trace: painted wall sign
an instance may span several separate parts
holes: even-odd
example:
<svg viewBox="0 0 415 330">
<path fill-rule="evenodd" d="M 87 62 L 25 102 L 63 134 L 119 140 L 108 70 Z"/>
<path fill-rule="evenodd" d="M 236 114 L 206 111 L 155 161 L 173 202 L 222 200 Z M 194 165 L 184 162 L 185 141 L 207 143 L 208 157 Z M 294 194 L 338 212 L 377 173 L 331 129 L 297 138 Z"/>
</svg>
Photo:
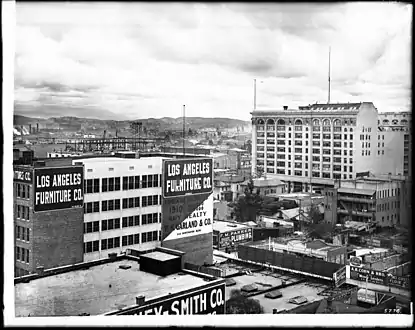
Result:
<svg viewBox="0 0 415 330">
<path fill-rule="evenodd" d="M 225 314 L 225 283 L 213 286 L 175 297 L 166 299 L 158 302 L 152 303 L 150 302 L 144 305 L 128 311 L 119 313 L 119 315 L 177 315 L 220 314 Z"/>
<path fill-rule="evenodd" d="M 184 196 L 190 194 L 213 193 L 213 160 L 210 158 L 198 158 L 200 159 L 163 160 L 163 198 L 173 197 Z"/>
<path fill-rule="evenodd" d="M 38 168 L 34 169 L 34 212 L 57 210 L 83 207 L 84 192 L 83 189 L 83 166 L 75 166 L 73 167 L 61 167 L 57 168 L 53 167 L 49 168 Z"/>
<path fill-rule="evenodd" d="M 32 184 L 33 182 L 33 169 L 15 168 L 14 171 L 14 181 L 16 181 L 24 183 L 28 183 Z"/>
</svg>

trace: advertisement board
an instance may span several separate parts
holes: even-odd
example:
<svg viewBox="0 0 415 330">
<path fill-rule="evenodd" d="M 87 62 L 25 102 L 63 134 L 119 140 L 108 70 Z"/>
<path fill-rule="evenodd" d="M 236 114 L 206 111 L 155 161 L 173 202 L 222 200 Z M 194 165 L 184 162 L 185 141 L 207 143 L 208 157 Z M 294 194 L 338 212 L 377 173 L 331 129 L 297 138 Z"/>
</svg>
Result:
<svg viewBox="0 0 415 330">
<path fill-rule="evenodd" d="M 202 195 L 194 195 L 163 199 L 162 204 L 162 240 L 170 240 L 189 237 L 213 232 L 213 194 L 204 194 Z"/>
<path fill-rule="evenodd" d="M 343 284 L 346 283 L 346 266 L 344 266 L 334 273 L 333 274 L 333 278 L 335 286 L 335 287 L 339 287 Z"/>
<path fill-rule="evenodd" d="M 163 197 L 165 198 L 189 195 L 212 193 L 213 191 L 213 162 L 212 158 L 200 158 L 196 159 L 181 159 L 163 160 Z"/>
<path fill-rule="evenodd" d="M 351 266 L 350 269 L 350 279 L 355 280 L 362 281 L 366 281 L 366 280 L 370 283 L 387 286 L 391 286 L 406 289 L 410 289 L 410 278 L 402 276 L 397 276 L 381 271 L 372 270 L 364 268 Z"/>
<path fill-rule="evenodd" d="M 128 311 L 119 313 L 118 315 L 192 315 L 225 314 L 225 283 L 221 283 L 210 287 L 165 299 L 153 303 L 150 301 L 146 304 Z"/>
<path fill-rule="evenodd" d="M 235 231 L 230 231 L 222 233 L 219 234 L 219 248 L 223 248 L 232 244 L 233 243 L 240 243 L 252 241 L 252 228 L 242 228 L 244 229 L 233 230 Z"/>
<path fill-rule="evenodd" d="M 33 182 L 33 169 L 29 169 L 20 167 L 19 168 L 15 167 L 17 168 L 14 168 L 14 173 L 13 180 L 17 182 L 28 183 L 32 184 Z"/>
<path fill-rule="evenodd" d="M 362 259 L 360 257 L 352 256 L 350 259 L 350 266 L 361 267 L 362 265 Z"/>
<path fill-rule="evenodd" d="M 70 167 L 62 167 L 40 168 L 34 169 L 34 212 L 38 212 L 56 210 L 75 208 L 79 208 L 83 207 L 84 192 L 83 189 L 83 166 L 72 166 Z"/>
</svg>

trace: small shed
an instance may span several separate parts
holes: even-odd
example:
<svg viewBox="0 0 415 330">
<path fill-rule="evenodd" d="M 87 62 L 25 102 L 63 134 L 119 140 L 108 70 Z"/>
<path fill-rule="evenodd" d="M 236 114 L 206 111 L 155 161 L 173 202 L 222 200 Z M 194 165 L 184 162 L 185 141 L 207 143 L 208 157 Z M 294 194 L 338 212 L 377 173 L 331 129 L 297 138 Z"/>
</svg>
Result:
<svg viewBox="0 0 415 330">
<path fill-rule="evenodd" d="M 232 278 L 227 278 L 225 281 L 225 283 L 227 287 L 231 286 L 236 285 L 236 281 Z"/>
<path fill-rule="evenodd" d="M 246 292 L 248 293 L 253 292 L 258 290 L 258 287 L 254 284 L 248 284 L 250 285 L 246 285 L 241 288 L 241 291 Z"/>
<path fill-rule="evenodd" d="M 282 295 L 281 291 L 277 290 L 274 290 L 265 294 L 265 297 L 270 299 L 274 299 L 282 297 Z"/>
<path fill-rule="evenodd" d="M 308 302 L 308 299 L 306 297 L 302 296 L 298 296 L 294 297 L 290 299 L 289 298 L 289 303 L 294 303 L 292 304 L 300 305 Z"/>
</svg>

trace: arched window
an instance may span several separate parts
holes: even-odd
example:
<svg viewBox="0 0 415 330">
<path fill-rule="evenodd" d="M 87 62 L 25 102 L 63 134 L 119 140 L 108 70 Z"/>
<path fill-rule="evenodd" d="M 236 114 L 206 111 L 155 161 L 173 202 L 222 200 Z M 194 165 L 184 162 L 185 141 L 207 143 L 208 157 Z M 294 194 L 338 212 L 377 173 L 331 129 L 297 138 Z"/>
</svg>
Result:
<svg viewBox="0 0 415 330">
<path fill-rule="evenodd" d="M 333 125 L 336 126 L 341 126 L 341 121 L 339 119 L 335 119 L 337 120 L 334 120 Z"/>
<path fill-rule="evenodd" d="M 262 119 L 258 119 L 258 124 L 263 125 L 264 125 L 264 120 Z"/>
<path fill-rule="evenodd" d="M 383 124 L 389 124 L 389 120 L 385 119 L 383 120 Z"/>
<path fill-rule="evenodd" d="M 277 124 L 278 125 L 285 125 L 285 121 L 282 119 L 278 119 Z"/>
<path fill-rule="evenodd" d="M 318 119 L 314 119 L 313 122 L 313 126 L 319 126 L 320 125 L 320 121 Z"/>
<path fill-rule="evenodd" d="M 267 125 L 274 125 L 275 123 L 276 122 L 272 119 L 268 119 L 267 121 Z"/>
<path fill-rule="evenodd" d="M 397 119 L 393 119 L 395 120 L 392 120 L 392 124 L 397 125 L 398 124 L 398 120 Z"/>
<path fill-rule="evenodd" d="M 405 125 L 409 122 L 405 119 L 403 119 L 402 121 L 401 119 L 401 124 L 404 125 Z"/>
<path fill-rule="evenodd" d="M 323 122 L 323 126 L 330 126 L 330 120 L 328 119 L 324 119 Z"/>
<path fill-rule="evenodd" d="M 303 123 L 301 119 L 297 119 L 296 121 L 295 119 L 295 124 L 293 125 L 302 125 Z"/>
</svg>

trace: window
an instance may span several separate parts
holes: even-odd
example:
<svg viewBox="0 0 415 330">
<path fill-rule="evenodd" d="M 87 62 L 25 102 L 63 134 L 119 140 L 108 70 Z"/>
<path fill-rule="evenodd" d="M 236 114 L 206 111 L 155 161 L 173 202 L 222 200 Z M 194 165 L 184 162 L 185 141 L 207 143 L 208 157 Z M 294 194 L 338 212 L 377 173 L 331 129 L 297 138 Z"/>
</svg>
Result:
<svg viewBox="0 0 415 330">
<path fill-rule="evenodd" d="M 93 181 L 92 179 L 88 179 L 84 181 L 85 188 L 84 186 L 84 188 L 86 193 L 92 193 L 93 191 Z"/>
<path fill-rule="evenodd" d="M 108 190 L 108 178 L 102 178 L 102 192 L 107 192 Z"/>
<path fill-rule="evenodd" d="M 99 212 L 99 203 L 97 200 L 96 202 L 92 202 L 84 203 L 84 212 L 87 213 Z"/>
<path fill-rule="evenodd" d="M 142 233 L 142 243 L 150 242 L 153 241 L 157 241 L 159 236 L 159 235 L 158 231 L 154 231 L 150 232 Z"/>
<path fill-rule="evenodd" d="M 143 214 L 142 217 L 142 225 L 145 225 L 154 223 L 158 223 L 159 222 L 158 218 L 159 214 L 157 213 L 152 213 L 150 214 Z"/>
<path fill-rule="evenodd" d="M 143 196 L 142 199 L 142 205 L 143 207 L 147 206 L 158 205 L 159 203 L 159 196 L 157 195 L 154 195 L 150 196 Z"/>
<path fill-rule="evenodd" d="M 129 208 L 133 208 L 140 207 L 140 197 L 133 197 L 129 198 L 124 198 L 123 201 L 123 209 Z M 144 198 L 143 196 L 143 200 L 144 202 Z"/>
<path fill-rule="evenodd" d="M 101 202 L 102 206 L 101 204 L 102 211 L 107 211 L 108 209 L 108 201 L 103 201 Z"/>
</svg>

